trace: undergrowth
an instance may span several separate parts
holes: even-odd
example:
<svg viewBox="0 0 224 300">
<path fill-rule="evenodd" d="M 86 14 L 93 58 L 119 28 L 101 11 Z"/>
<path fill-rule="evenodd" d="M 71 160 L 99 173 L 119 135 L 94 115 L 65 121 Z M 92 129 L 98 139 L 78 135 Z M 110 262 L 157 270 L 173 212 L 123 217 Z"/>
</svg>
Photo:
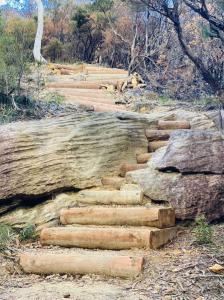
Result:
<svg viewBox="0 0 224 300">
<path fill-rule="evenodd" d="M 35 240 L 36 238 L 36 229 L 35 225 L 29 224 L 28 224 L 20 231 L 19 236 L 20 241 Z"/>
<path fill-rule="evenodd" d="M 11 227 L 5 224 L 0 224 L 0 251 L 4 251 L 5 250 L 12 240 L 14 235 L 14 233 Z"/>
<path fill-rule="evenodd" d="M 205 216 L 203 215 L 201 215 L 197 217 L 195 223 L 195 227 L 193 231 L 193 232 L 195 235 L 195 243 L 201 245 L 210 244 L 212 243 L 213 233 L 212 228 L 208 223 Z"/>
</svg>

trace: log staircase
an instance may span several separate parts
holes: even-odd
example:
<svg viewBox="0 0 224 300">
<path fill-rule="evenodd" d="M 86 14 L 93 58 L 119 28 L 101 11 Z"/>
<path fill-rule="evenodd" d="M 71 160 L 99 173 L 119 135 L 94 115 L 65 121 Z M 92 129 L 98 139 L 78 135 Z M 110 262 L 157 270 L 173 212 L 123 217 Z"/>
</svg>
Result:
<svg viewBox="0 0 224 300">
<path fill-rule="evenodd" d="M 28 273 L 45 274 L 62 274 L 66 273 L 73 274 L 87 274 L 91 273 L 95 274 L 119 277 L 131 278 L 136 276 L 142 272 L 144 258 L 141 251 L 137 254 L 133 249 L 155 250 L 161 247 L 170 241 L 175 238 L 177 230 L 175 226 L 175 213 L 172 208 L 158 205 L 149 204 L 148 199 L 145 199 L 141 189 L 137 186 L 125 183 L 125 176 L 128 171 L 135 170 L 147 167 L 147 163 L 151 156 L 153 151 L 167 144 L 172 130 L 190 129 L 190 123 L 183 121 L 159 121 L 157 130 L 146 130 L 146 136 L 149 142 L 149 152 L 137 155 L 137 164 L 123 164 L 120 169 L 120 177 L 107 177 L 102 179 L 103 190 L 84 190 L 81 194 L 81 206 L 68 209 L 63 209 L 60 214 L 60 220 L 61 226 L 51 228 L 43 229 L 40 235 L 40 241 L 43 248 L 35 252 L 31 251 L 23 252 L 20 256 L 20 263 L 24 271 Z M 61 247 L 74 249 L 64 252 Z M 53 246 L 57 248 L 47 248 Z M 77 249 L 83 249 L 81 252 Z"/>
</svg>

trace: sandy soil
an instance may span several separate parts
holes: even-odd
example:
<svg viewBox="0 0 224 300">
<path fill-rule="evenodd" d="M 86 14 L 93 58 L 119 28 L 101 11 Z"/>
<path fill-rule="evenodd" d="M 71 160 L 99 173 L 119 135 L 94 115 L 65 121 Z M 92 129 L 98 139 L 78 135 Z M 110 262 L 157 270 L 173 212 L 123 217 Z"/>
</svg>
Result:
<svg viewBox="0 0 224 300">
<path fill-rule="evenodd" d="M 72 276 L 66 275 L 62 276 L 56 275 L 48 276 L 26 275 L 22 273 L 15 261 L 14 257 L 10 251 L 6 253 L 11 259 L 0 256 L 0 300 L 49 300 L 66 299 L 66 298 L 78 300 L 118 300 L 122 299 L 135 300 L 224 300 L 224 275 L 216 275 L 207 269 L 215 263 L 224 264 L 224 224 L 213 225 L 214 235 L 214 243 L 209 246 L 197 246 L 194 242 L 194 238 L 190 229 L 181 228 L 177 239 L 159 251 L 144 251 L 134 250 L 128 253 L 143 254 L 146 256 L 143 274 L 134 280 L 124 280 L 116 278 L 104 278 L 96 275 L 84 276 Z M 39 248 L 38 244 L 20 245 L 18 250 L 22 248 Z M 72 249 L 66 251 L 72 251 Z"/>
</svg>

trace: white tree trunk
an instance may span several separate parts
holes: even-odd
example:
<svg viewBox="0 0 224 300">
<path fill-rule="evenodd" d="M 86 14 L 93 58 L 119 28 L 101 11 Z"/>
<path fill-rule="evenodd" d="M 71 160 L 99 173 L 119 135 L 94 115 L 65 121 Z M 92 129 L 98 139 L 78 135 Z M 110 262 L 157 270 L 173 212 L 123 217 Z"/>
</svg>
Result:
<svg viewBox="0 0 224 300">
<path fill-rule="evenodd" d="M 40 63 L 46 63 L 46 60 L 42 57 L 41 52 L 41 44 L 43 35 L 44 19 L 44 8 L 43 4 L 41 0 L 35 0 L 36 4 L 37 4 L 38 14 L 38 25 L 35 40 L 33 52 L 34 57 L 35 61 L 39 62 Z"/>
</svg>

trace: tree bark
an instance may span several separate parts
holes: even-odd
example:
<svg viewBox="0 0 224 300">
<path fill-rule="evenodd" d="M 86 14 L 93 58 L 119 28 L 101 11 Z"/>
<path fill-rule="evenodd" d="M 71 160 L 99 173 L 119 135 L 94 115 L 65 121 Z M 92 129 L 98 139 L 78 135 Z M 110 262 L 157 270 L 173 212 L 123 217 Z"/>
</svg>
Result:
<svg viewBox="0 0 224 300">
<path fill-rule="evenodd" d="M 34 46 L 33 51 L 34 58 L 36 62 L 41 63 L 46 63 L 46 61 L 41 54 L 41 44 L 43 35 L 44 21 L 44 8 L 43 4 L 41 0 L 35 0 L 36 4 L 37 4 L 38 16 L 38 24 L 37 29 Z"/>
</svg>

